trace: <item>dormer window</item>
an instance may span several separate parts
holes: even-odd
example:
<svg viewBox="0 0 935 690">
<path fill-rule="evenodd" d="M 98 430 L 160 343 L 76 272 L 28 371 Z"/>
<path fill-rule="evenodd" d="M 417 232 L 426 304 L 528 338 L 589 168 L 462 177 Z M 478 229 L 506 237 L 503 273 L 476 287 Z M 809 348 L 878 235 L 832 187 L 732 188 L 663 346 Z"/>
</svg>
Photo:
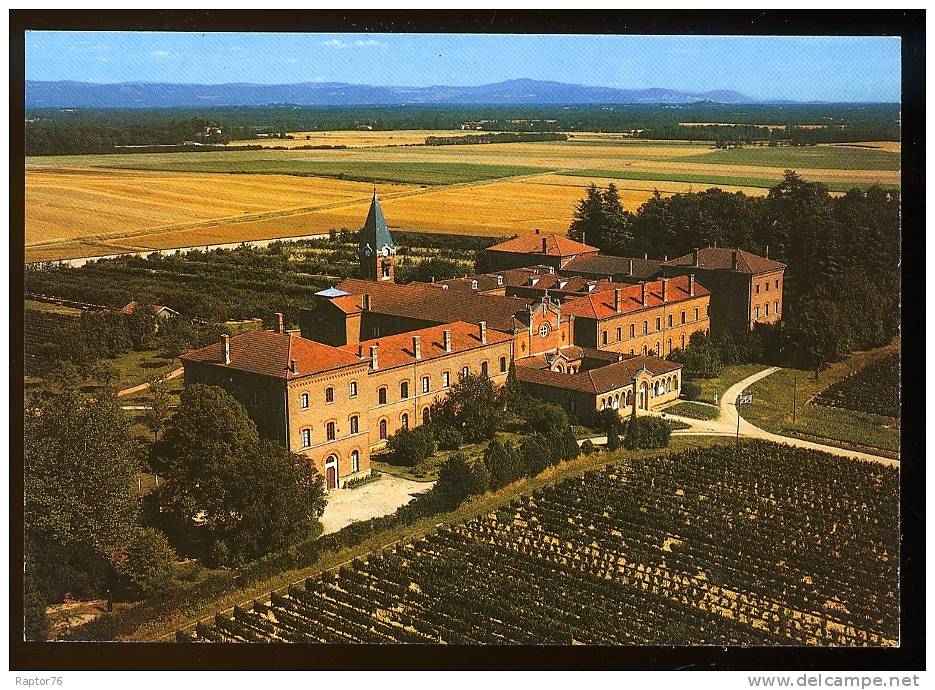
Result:
<svg viewBox="0 0 935 690">
<path fill-rule="evenodd" d="M 497 280 L 497 284 L 498 286 L 502 286 L 503 284 L 503 277 L 502 275 L 498 275 L 496 278 Z"/>
<path fill-rule="evenodd" d="M 476 280 L 472 280 L 471 283 L 471 289 L 473 290 L 477 290 L 478 288 L 478 281 Z"/>
<path fill-rule="evenodd" d="M 592 292 L 595 288 L 597 286 L 593 283 L 588 283 L 587 286 L 587 291 L 588 293 Z"/>
<path fill-rule="evenodd" d="M 565 287 L 568 283 L 568 281 L 562 280 L 561 279 L 558 286 L 560 290 L 565 288 Z"/>
<path fill-rule="evenodd" d="M 530 279 L 530 284 L 531 286 L 535 286 L 539 281 L 541 279 L 532 277 Z"/>
</svg>

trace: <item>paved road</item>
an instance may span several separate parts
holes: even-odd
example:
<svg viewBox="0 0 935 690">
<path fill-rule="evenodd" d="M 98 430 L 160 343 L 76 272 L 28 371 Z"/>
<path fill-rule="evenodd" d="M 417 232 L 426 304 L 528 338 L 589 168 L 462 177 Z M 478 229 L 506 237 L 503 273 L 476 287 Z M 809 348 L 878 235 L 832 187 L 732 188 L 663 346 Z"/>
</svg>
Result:
<svg viewBox="0 0 935 690">
<path fill-rule="evenodd" d="M 144 383 L 136 386 L 121 390 L 116 393 L 116 397 L 123 397 L 147 390 L 151 385 L 148 383 Z M 176 378 L 184 373 L 184 369 L 180 366 L 178 369 L 174 370 L 161 379 L 161 381 L 167 381 Z"/>
<path fill-rule="evenodd" d="M 728 388 L 720 399 L 720 417 L 715 420 L 698 420 L 666 413 L 666 417 L 689 424 L 691 428 L 682 430 L 673 431 L 673 435 L 706 435 L 733 436 L 737 434 L 738 415 L 734 400 L 745 390 L 760 380 L 778 371 L 781 367 L 768 367 L 748 377 Z M 750 423 L 740 416 L 740 436 L 746 438 L 757 438 L 804 448 L 823 451 L 834 455 L 879 463 L 899 468 L 899 461 L 890 458 L 836 447 L 772 433 Z"/>
</svg>

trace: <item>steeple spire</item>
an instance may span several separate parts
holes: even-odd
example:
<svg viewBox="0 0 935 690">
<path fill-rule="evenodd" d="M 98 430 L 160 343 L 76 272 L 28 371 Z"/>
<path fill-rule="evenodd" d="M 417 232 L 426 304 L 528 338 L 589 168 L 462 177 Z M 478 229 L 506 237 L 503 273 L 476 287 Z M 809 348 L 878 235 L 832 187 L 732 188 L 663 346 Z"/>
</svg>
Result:
<svg viewBox="0 0 935 690">
<path fill-rule="evenodd" d="M 359 237 L 359 246 L 358 250 L 362 279 L 394 281 L 396 245 L 387 225 L 375 186 L 369 211 Z"/>
</svg>

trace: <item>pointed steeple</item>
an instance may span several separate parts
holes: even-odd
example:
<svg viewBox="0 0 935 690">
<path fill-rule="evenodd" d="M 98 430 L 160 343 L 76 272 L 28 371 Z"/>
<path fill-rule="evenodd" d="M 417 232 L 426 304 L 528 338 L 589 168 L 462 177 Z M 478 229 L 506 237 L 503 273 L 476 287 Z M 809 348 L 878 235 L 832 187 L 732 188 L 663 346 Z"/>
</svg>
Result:
<svg viewBox="0 0 935 690">
<path fill-rule="evenodd" d="M 386 223 L 377 192 L 375 188 L 374 189 L 371 205 L 365 222 L 361 232 L 359 245 L 361 249 L 369 245 L 372 251 L 376 252 L 388 247 L 395 252 L 395 243 Z"/>
</svg>

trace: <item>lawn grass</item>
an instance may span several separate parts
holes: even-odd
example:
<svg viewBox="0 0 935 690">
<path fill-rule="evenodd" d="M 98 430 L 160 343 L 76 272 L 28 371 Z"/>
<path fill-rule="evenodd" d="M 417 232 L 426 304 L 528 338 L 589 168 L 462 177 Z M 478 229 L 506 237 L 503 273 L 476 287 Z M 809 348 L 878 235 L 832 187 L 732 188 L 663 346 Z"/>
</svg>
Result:
<svg viewBox="0 0 935 690">
<path fill-rule="evenodd" d="M 734 441 L 716 437 L 680 437 L 672 437 L 669 448 L 637 451 L 618 450 L 613 452 L 599 451 L 549 468 L 537 476 L 519 480 L 496 491 L 469 499 L 452 512 L 431 515 L 408 525 L 395 525 L 372 536 L 359 544 L 323 554 L 313 566 L 283 572 L 243 589 L 238 589 L 212 602 L 187 611 L 173 611 L 158 618 L 145 619 L 148 608 L 145 602 L 129 607 L 123 614 L 139 624 L 135 631 L 121 639 L 154 641 L 174 634 L 175 629 L 180 629 L 237 605 L 248 605 L 255 599 L 265 600 L 271 591 L 284 591 L 290 584 L 300 583 L 306 579 L 402 541 L 416 540 L 437 529 L 438 525 L 460 523 L 492 511 L 519 496 L 531 494 L 534 490 L 615 462 L 624 462 L 629 459 L 673 454 L 691 447 L 706 447 L 726 444 Z"/>
<path fill-rule="evenodd" d="M 813 372 L 793 369 L 782 369 L 754 384 L 746 391 L 753 394 L 753 403 L 744 408 L 743 415 L 748 421 L 766 430 L 840 447 L 878 449 L 895 453 L 899 451 L 900 430 L 898 420 L 861 412 L 815 405 L 807 403 L 825 388 L 885 354 L 900 349 L 898 340 L 886 346 L 868 351 L 855 353 L 822 371 L 816 383 Z M 793 388 L 796 394 L 796 422 L 792 422 Z"/>
<path fill-rule="evenodd" d="M 664 172 L 638 171 L 627 168 L 623 169 L 581 169 L 564 171 L 558 174 L 567 176 L 582 177 L 608 178 L 628 180 L 672 182 L 683 182 L 708 186 L 735 186 L 765 188 L 771 188 L 781 182 L 781 177 L 754 177 L 719 174 L 706 174 L 672 171 Z M 845 192 L 854 188 L 866 189 L 874 184 L 869 182 L 843 182 L 823 181 L 829 190 L 835 192 Z M 888 189 L 899 189 L 899 185 L 886 184 L 878 186 Z"/>
<path fill-rule="evenodd" d="M 118 391 L 145 383 L 155 377 L 162 377 L 181 366 L 180 362 L 177 358 L 169 357 L 160 351 L 146 350 L 125 353 L 113 359 L 102 359 L 99 363 L 113 365 L 118 373 L 118 380 L 115 386 Z M 45 379 L 37 377 L 26 377 L 25 386 L 27 390 L 43 390 L 53 393 L 59 393 L 58 388 Z M 103 386 L 93 375 L 83 379 L 78 386 L 81 391 L 87 393 L 94 393 Z M 144 393 L 119 398 L 120 405 L 135 404 L 146 404 L 140 400 L 148 395 Z M 173 387 L 181 386 L 181 377 L 169 382 Z"/>
<path fill-rule="evenodd" d="M 672 158 L 671 161 L 785 168 L 861 170 L 900 170 L 900 155 L 895 152 L 869 148 L 820 146 L 798 147 L 764 147 L 714 150 L 693 156 Z"/>
<path fill-rule="evenodd" d="M 81 316 L 82 310 L 57 304 L 26 299 L 25 302 L 25 309 L 69 316 Z"/>
<path fill-rule="evenodd" d="M 697 385 L 702 389 L 697 401 L 713 404 L 717 404 L 714 397 L 717 392 L 719 402 L 720 398 L 728 388 L 742 380 L 766 368 L 766 365 L 754 364 L 741 364 L 723 367 L 720 376 L 713 378 L 686 378 Z"/>
<path fill-rule="evenodd" d="M 716 419 L 720 416 L 719 409 L 714 406 L 691 401 L 682 401 L 665 408 L 664 413 L 702 420 L 712 420 Z"/>
<path fill-rule="evenodd" d="M 548 168 L 518 165 L 503 165 L 478 163 L 327 160 L 315 160 L 297 156 L 283 157 L 255 151 L 243 152 L 220 152 L 205 154 L 138 154 L 47 157 L 41 161 L 44 166 L 53 165 L 130 170 L 205 173 L 246 174 L 265 174 L 324 177 L 363 182 L 392 182 L 431 185 L 445 185 L 548 172 Z"/>
<path fill-rule="evenodd" d="M 371 466 L 379 472 L 418 482 L 433 482 L 437 480 L 439 471 L 447 459 L 456 453 L 462 453 L 469 462 L 481 460 L 487 446 L 487 442 L 468 444 L 455 451 L 440 450 L 422 462 L 413 467 L 399 465 L 388 462 L 389 453 L 371 456 Z M 522 438 L 520 434 L 512 432 L 497 432 L 496 437 L 505 443 L 512 442 L 517 445 Z"/>
</svg>

